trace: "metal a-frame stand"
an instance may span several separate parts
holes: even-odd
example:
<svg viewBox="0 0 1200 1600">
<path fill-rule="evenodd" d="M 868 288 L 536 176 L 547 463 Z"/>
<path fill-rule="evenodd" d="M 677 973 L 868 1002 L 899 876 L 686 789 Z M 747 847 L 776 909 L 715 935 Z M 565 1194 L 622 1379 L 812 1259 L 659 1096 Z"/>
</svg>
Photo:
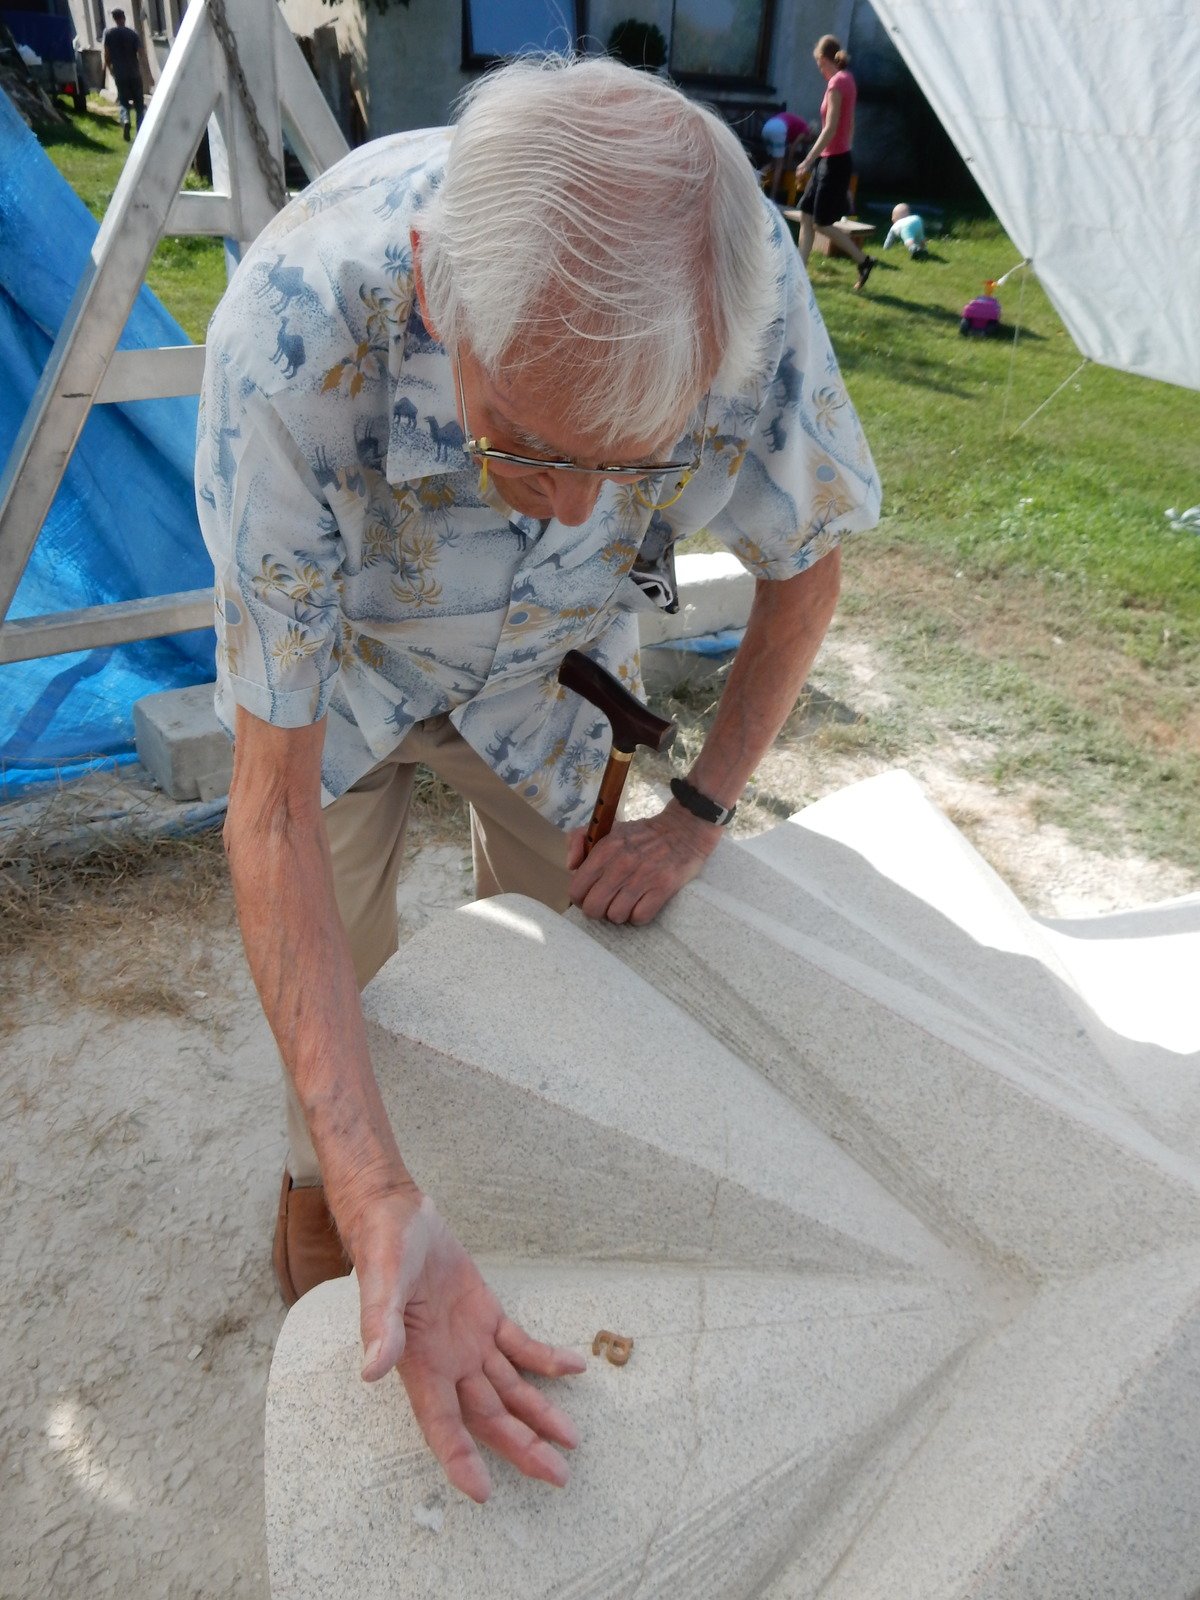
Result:
<svg viewBox="0 0 1200 1600">
<path fill-rule="evenodd" d="M 117 352 L 117 345 L 159 239 L 165 234 L 224 236 L 230 268 L 285 201 L 282 173 L 282 133 L 311 179 L 348 152 L 346 142 L 274 0 L 192 0 L 94 243 L 90 262 L 74 295 L 0 482 L 0 663 L 132 641 L 207 626 L 213 614 L 210 589 L 9 621 L 4 620 L 92 405 L 199 393 L 205 349 L 203 345 Z M 207 123 L 213 162 L 213 193 L 181 192 L 182 183 Z"/>
</svg>

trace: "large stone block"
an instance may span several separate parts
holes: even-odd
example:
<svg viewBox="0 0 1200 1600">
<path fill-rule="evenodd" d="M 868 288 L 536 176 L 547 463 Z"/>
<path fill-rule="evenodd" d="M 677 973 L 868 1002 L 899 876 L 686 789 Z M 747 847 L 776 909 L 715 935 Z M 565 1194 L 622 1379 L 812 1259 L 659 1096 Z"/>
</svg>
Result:
<svg viewBox="0 0 1200 1600">
<path fill-rule="evenodd" d="M 679 609 L 674 615 L 656 609 L 639 613 L 640 640 L 643 647 L 745 627 L 755 592 L 755 579 L 733 555 L 726 552 L 680 554 L 676 560 L 676 575 L 679 592 Z"/>
<path fill-rule="evenodd" d="M 994 1600 L 1189 1599 L 1200 1571 L 1200 1221 L 1200 1023 L 1191 996 L 1200 960 L 1200 897 L 1130 918 L 1039 924 L 901 773 L 834 796 L 746 846 L 727 843 L 649 929 L 600 927 L 514 898 L 483 903 L 430 924 L 378 976 L 365 995 L 374 1061 L 408 1161 L 516 1317 L 540 1337 L 588 1351 L 599 1328 L 634 1337 L 633 1356 L 619 1369 L 598 1358 L 557 1390 L 581 1428 L 569 1488 L 557 1494 L 492 1461 L 495 1493 L 482 1509 L 447 1489 L 396 1384 L 362 1385 L 355 1280 L 322 1286 L 291 1311 L 277 1346 L 267 1402 L 268 1551 L 275 1596 L 552 1597 Z"/>
<path fill-rule="evenodd" d="M 642 675 L 649 694 L 666 694 L 681 688 L 711 684 L 731 663 L 748 619 L 755 592 L 755 580 L 735 557 L 726 552 L 682 554 L 675 562 L 680 604 L 676 614 L 656 610 L 639 613 Z"/>
<path fill-rule="evenodd" d="M 171 799 L 211 801 L 228 793 L 232 774 L 232 743 L 216 719 L 213 683 L 159 692 L 143 697 L 134 704 L 135 739 L 139 760 Z"/>
</svg>

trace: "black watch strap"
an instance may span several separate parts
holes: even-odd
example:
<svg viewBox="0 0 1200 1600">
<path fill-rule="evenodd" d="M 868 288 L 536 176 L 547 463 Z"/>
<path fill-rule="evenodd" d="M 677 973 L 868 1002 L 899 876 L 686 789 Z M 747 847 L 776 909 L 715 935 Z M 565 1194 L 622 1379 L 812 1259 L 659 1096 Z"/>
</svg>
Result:
<svg viewBox="0 0 1200 1600">
<path fill-rule="evenodd" d="M 675 799 L 688 811 L 702 820 L 720 826 L 726 826 L 736 813 L 736 804 L 726 809 L 701 792 L 683 777 L 674 777 L 670 783 L 670 789 Z"/>
</svg>

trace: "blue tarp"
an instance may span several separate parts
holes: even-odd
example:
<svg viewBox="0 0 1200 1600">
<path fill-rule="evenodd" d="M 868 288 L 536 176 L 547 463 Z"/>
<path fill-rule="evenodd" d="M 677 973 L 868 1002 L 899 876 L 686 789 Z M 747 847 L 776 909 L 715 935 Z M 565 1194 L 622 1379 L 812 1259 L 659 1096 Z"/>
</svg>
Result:
<svg viewBox="0 0 1200 1600">
<path fill-rule="evenodd" d="M 34 50 L 44 62 L 74 63 L 73 41 L 75 30 L 71 17 L 21 10 L 0 10 L 0 21 L 8 26 L 16 43 L 25 44 Z"/>
<path fill-rule="evenodd" d="M 8 615 L 15 618 L 206 587 L 213 572 L 202 543 L 193 499 L 192 476 L 197 400 L 190 398 L 93 407 Z M 213 678 L 214 635 L 207 629 L 162 639 L 0 666 L 0 800 L 98 763 L 131 759 L 133 749 L 132 705 L 141 695 Z M 0 95 L 0 458 L 11 450 L 64 313 L 88 261 L 98 227 L 4 96 Z M 188 343 L 187 336 L 151 293 L 142 288 L 119 343 L 123 349 Z"/>
</svg>

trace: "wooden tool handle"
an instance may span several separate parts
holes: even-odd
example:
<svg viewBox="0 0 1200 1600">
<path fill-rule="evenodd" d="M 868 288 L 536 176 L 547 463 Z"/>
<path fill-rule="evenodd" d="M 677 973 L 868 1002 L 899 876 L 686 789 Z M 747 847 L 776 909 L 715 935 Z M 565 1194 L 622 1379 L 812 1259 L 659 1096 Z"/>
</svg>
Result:
<svg viewBox="0 0 1200 1600">
<path fill-rule="evenodd" d="M 595 845 L 609 833 L 616 816 L 633 753 L 612 750 L 600 786 L 592 817 L 585 836 L 584 858 Z"/>
<path fill-rule="evenodd" d="M 653 714 L 619 679 L 578 650 L 570 650 L 559 667 L 558 681 L 597 708 L 610 724 L 614 748 L 631 753 L 639 744 L 660 753 L 670 744 L 676 730 L 676 723 Z"/>
</svg>

